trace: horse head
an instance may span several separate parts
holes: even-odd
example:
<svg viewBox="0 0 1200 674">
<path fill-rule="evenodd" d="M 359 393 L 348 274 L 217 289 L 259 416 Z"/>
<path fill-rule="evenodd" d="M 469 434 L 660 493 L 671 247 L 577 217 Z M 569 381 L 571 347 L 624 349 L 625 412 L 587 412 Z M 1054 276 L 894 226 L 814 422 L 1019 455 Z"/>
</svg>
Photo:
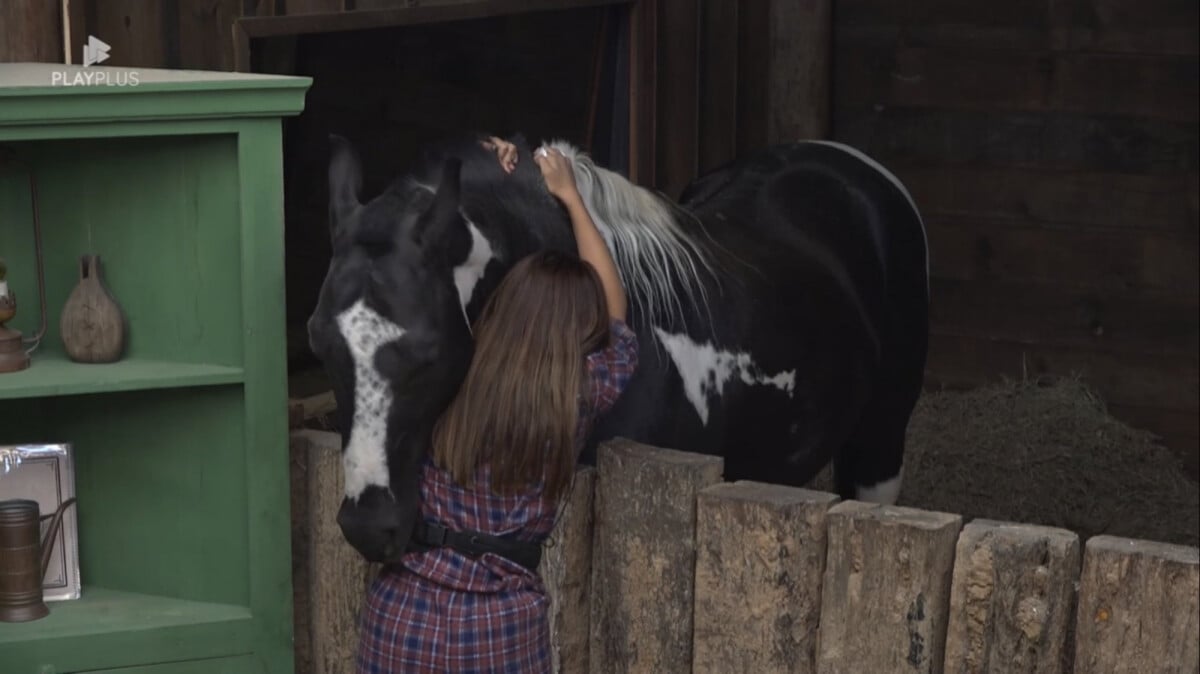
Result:
<svg viewBox="0 0 1200 674">
<path fill-rule="evenodd" d="M 556 206 L 523 139 L 518 170 L 506 175 L 495 158 L 473 135 L 430 146 L 411 171 L 366 204 L 361 202 L 362 170 L 359 157 L 346 139 L 333 135 L 329 174 L 331 261 L 308 327 L 310 348 L 322 362 L 335 394 L 343 445 L 344 495 L 337 522 L 348 542 L 369 562 L 393 561 L 406 550 L 418 509 L 418 477 L 436 419 L 446 408 L 464 378 L 474 349 L 469 326 L 505 270 L 522 256 L 544 247 L 571 249 L 574 243 L 564 214 Z"/>
<path fill-rule="evenodd" d="M 417 482 L 421 458 L 438 413 L 448 404 L 465 373 L 473 344 L 462 312 L 452 267 L 444 261 L 467 258 L 473 241 L 459 209 L 461 161 L 449 159 L 443 163 L 440 179 L 433 191 L 414 185 L 391 189 L 365 204 L 360 202 L 361 163 L 347 141 L 332 136 L 333 150 L 329 169 L 331 260 L 315 309 L 308 322 L 309 345 L 323 363 L 335 395 L 343 444 L 344 496 L 337 520 L 347 541 L 369 561 L 386 561 L 400 555 L 407 545 L 417 511 Z"/>
</svg>

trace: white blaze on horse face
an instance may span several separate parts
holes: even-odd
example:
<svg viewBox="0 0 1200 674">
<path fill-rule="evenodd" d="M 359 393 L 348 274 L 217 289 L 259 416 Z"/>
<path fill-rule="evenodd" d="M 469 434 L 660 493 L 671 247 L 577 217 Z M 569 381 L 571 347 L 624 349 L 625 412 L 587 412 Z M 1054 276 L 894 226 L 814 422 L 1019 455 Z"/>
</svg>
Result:
<svg viewBox="0 0 1200 674">
<path fill-rule="evenodd" d="M 726 382 L 736 374 L 741 381 L 749 385 L 767 385 L 775 387 L 792 397 L 795 384 L 795 370 L 784 371 L 772 376 L 763 375 L 749 354 L 719 350 L 710 343 L 698 344 L 685 334 L 670 334 L 656 327 L 655 333 L 670 355 L 683 382 L 686 396 L 695 408 L 703 424 L 707 424 L 709 413 L 708 401 L 711 395 L 722 395 Z"/>
<path fill-rule="evenodd" d="M 887 505 L 895 505 L 901 490 L 903 473 L 903 465 L 895 477 L 885 480 L 871 486 L 855 486 L 855 492 L 856 500 Z"/>
<path fill-rule="evenodd" d="M 374 364 L 374 358 L 379 348 L 402 337 L 406 331 L 371 309 L 361 300 L 337 316 L 337 324 L 355 363 L 355 405 L 349 442 L 343 454 L 345 496 L 355 502 L 369 485 L 390 489 L 386 452 L 387 419 L 393 400 L 392 390 Z"/>
<path fill-rule="evenodd" d="M 472 238 L 472 244 L 466 260 L 454 269 L 453 275 L 465 319 L 467 315 L 466 310 L 472 298 L 476 284 L 482 278 L 488 264 L 494 258 L 494 253 L 490 243 L 474 223 L 466 219 Z"/>
</svg>

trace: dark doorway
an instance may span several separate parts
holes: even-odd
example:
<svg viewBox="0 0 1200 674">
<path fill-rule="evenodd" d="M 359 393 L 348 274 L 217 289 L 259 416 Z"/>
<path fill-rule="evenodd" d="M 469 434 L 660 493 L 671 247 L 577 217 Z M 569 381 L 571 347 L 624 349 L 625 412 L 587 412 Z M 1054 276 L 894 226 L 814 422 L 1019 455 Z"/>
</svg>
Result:
<svg viewBox="0 0 1200 674">
<path fill-rule="evenodd" d="M 328 134 L 347 136 L 359 150 L 364 166 L 364 200 L 372 198 L 407 168 L 425 143 L 463 130 L 524 134 L 531 143 L 560 138 L 585 148 L 600 164 L 627 175 L 629 160 L 628 10 L 618 6 L 595 7 L 522 13 L 474 19 L 255 39 L 250 60 L 252 71 L 304 75 L 314 78 L 302 116 L 285 121 L 284 138 L 288 340 L 290 370 L 304 369 L 316 365 L 306 345 L 305 322 L 316 301 L 330 255 L 327 220 L 327 184 Z"/>
</svg>

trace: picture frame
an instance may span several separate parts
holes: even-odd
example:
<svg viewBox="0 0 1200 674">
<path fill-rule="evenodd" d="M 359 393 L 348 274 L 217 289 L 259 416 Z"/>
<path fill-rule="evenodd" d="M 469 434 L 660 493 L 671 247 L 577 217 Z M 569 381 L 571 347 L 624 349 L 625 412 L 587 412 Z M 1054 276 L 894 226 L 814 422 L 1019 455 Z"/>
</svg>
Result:
<svg viewBox="0 0 1200 674">
<path fill-rule="evenodd" d="M 56 512 L 63 502 L 75 496 L 75 473 L 73 447 L 68 443 L 47 444 L 0 445 L 0 501 L 11 499 L 29 499 L 38 502 L 41 516 L 51 515 Z M 81 583 L 79 563 L 77 503 L 64 511 L 59 532 L 48 544 L 53 546 L 50 563 L 43 579 L 43 593 L 45 602 L 79 599 Z M 41 536 L 45 536 L 51 522 L 49 517 L 41 522 Z"/>
</svg>

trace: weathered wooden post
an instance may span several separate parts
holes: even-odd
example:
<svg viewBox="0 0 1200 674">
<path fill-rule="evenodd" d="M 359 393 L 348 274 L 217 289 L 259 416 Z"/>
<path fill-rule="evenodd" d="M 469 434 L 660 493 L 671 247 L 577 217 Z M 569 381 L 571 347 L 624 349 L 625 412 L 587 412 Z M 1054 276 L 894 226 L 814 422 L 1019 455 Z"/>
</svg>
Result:
<svg viewBox="0 0 1200 674">
<path fill-rule="evenodd" d="M 836 495 L 790 487 L 746 481 L 713 485 L 701 491 L 697 503 L 697 548 L 693 672 L 719 674 L 738 672 L 810 674 L 815 671 L 815 659 L 821 604 L 821 586 L 826 557 L 826 513 L 838 499 Z"/>
<path fill-rule="evenodd" d="M 588 671 L 592 552 L 595 468 L 583 467 L 576 471 L 574 482 L 549 543 L 544 549 L 540 570 L 550 601 L 550 621 L 553 671 L 562 674 Z"/>
<path fill-rule="evenodd" d="M 963 522 L 959 515 L 849 501 L 832 506 L 828 514 L 828 552 L 822 592 L 822 608 L 817 663 L 817 671 L 822 674 L 860 674 L 868 672 L 906 672 L 938 674 L 942 671 L 947 611 L 957 538 Z"/>
<path fill-rule="evenodd" d="M 1106 536 L 1098 536 L 1087 540 L 1081 576 L 1076 627 L 1075 673 L 1080 674 L 1198 674 L 1200 666 L 1200 548 Z"/>
<path fill-rule="evenodd" d="M 692 624 L 695 571 L 696 496 L 700 490 L 721 480 L 722 458 L 649 447 L 618 438 L 598 448 L 592 593 L 592 644 L 589 670 L 596 674 L 635 672 L 669 674 L 689 672 L 692 664 Z"/>
<path fill-rule="evenodd" d="M 1081 551 L 1079 536 L 1066 530 L 977 519 L 965 526 L 959 537 L 952 584 L 944 670 L 947 674 L 1059 674 L 1066 664 L 1067 634 L 1072 623 L 1075 593 L 1074 584 L 1078 577 Z"/>
<path fill-rule="evenodd" d="M 294 451 L 303 453 L 306 473 L 307 509 L 307 550 L 302 552 L 298 561 L 303 567 L 302 577 L 307 578 L 305 592 L 308 617 L 308 633 L 303 641 L 307 641 L 313 673 L 338 674 L 354 672 L 354 658 L 358 643 L 359 616 L 367 588 L 379 565 L 368 564 L 345 540 L 335 519 L 344 494 L 340 435 L 331 432 L 311 430 L 301 430 L 290 433 Z"/>
</svg>

